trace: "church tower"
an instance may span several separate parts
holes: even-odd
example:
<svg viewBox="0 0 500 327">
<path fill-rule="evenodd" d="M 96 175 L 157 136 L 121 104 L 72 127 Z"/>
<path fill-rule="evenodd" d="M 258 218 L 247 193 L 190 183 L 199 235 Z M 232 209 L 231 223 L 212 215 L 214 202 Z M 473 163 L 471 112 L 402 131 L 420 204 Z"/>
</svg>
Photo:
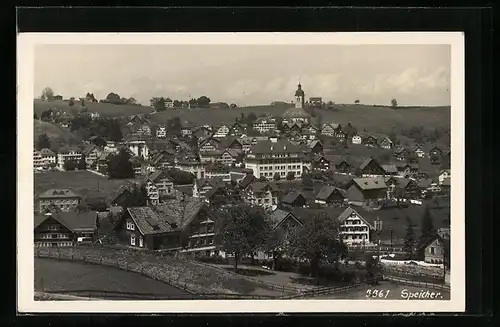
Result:
<svg viewBox="0 0 500 327">
<path fill-rule="evenodd" d="M 304 104 L 305 94 L 301 87 L 301 85 L 299 81 L 297 92 L 296 90 L 295 95 L 295 100 L 296 98 L 295 104 L 295 108 L 304 108 Z"/>
</svg>

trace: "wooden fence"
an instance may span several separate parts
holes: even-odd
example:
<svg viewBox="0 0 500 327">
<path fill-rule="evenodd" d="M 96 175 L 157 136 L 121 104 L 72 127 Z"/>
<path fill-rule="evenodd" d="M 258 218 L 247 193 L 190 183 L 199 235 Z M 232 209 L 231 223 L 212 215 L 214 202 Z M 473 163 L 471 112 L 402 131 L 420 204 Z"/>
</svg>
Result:
<svg viewBox="0 0 500 327">
<path fill-rule="evenodd" d="M 424 282 L 417 281 L 405 279 L 388 275 L 384 275 L 383 278 L 385 280 L 393 283 L 402 284 L 413 286 L 421 287 L 429 289 L 433 289 L 446 291 L 450 292 L 450 285 L 444 284 L 440 284 Z"/>
</svg>

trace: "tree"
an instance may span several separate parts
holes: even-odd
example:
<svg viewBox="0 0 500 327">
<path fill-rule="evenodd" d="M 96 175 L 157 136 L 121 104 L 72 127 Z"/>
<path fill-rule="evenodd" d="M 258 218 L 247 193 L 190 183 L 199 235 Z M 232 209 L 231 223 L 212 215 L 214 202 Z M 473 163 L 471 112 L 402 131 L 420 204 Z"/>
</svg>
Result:
<svg viewBox="0 0 500 327">
<path fill-rule="evenodd" d="M 290 173 L 289 171 L 286 177 L 286 179 L 290 181 L 295 179 L 295 172 L 291 171 Z"/>
<path fill-rule="evenodd" d="M 318 276 L 319 265 L 323 259 L 334 252 L 337 253 L 343 251 L 343 245 L 339 238 L 339 231 L 340 225 L 338 221 L 329 217 L 324 213 L 320 213 L 306 220 L 304 224 L 290 239 L 291 256 L 298 258 L 303 258 L 309 261 L 310 267 L 310 276 L 316 276 L 316 282 L 319 283 L 319 274 Z"/>
<path fill-rule="evenodd" d="M 144 183 L 143 185 L 134 184 L 129 195 L 127 196 L 125 200 L 124 207 L 139 207 L 148 205 L 149 197 Z"/>
<path fill-rule="evenodd" d="M 86 159 L 84 154 L 83 153 L 79 161 L 77 166 L 78 170 L 86 170 L 87 166 L 86 163 Z"/>
<path fill-rule="evenodd" d="M 85 199 L 88 209 L 99 212 L 105 212 L 108 206 L 107 205 L 106 198 L 103 196 L 95 196 L 91 197 L 88 197 Z"/>
<path fill-rule="evenodd" d="M 391 105 L 394 109 L 395 108 L 398 106 L 398 103 L 396 99 L 394 97 L 391 101 Z"/>
<path fill-rule="evenodd" d="M 415 238 L 413 225 L 411 220 L 407 216 L 407 224 L 406 233 L 404 239 L 404 245 L 403 249 L 406 254 L 408 259 L 411 260 L 413 255 L 413 251 L 415 244 Z"/>
<path fill-rule="evenodd" d="M 381 268 L 380 264 L 378 260 L 374 258 L 372 254 L 367 254 L 365 261 L 365 267 L 368 277 L 368 281 L 373 284 L 378 284 L 378 282 L 381 276 Z"/>
<path fill-rule="evenodd" d="M 427 242 L 434 238 L 436 234 L 436 231 L 434 227 L 429 205 L 426 205 L 424 211 L 421 222 L 420 245 L 421 246 L 422 246 Z"/>
<path fill-rule="evenodd" d="M 173 107 L 181 107 L 182 105 L 182 101 L 176 100 L 174 100 L 173 103 Z"/>
<path fill-rule="evenodd" d="M 137 104 L 137 102 L 135 98 L 131 97 L 128 99 L 127 100 L 127 104 L 133 105 Z"/>
<path fill-rule="evenodd" d="M 153 97 L 150 101 L 151 106 L 153 107 L 156 112 L 160 112 L 166 110 L 165 99 L 166 98 L 160 97 Z"/>
<path fill-rule="evenodd" d="M 231 103 L 233 104 L 230 104 L 230 108 L 237 108 L 238 107 L 235 103 Z"/>
<path fill-rule="evenodd" d="M 41 96 L 42 100 L 46 100 L 51 101 L 53 99 L 54 95 L 54 91 L 50 87 L 46 87 L 42 90 L 42 94 Z"/>
<path fill-rule="evenodd" d="M 360 100 L 355 100 L 354 102 L 355 104 L 359 104 L 360 102 Z"/>
<path fill-rule="evenodd" d="M 51 147 L 51 145 L 49 137 L 45 133 L 40 135 L 39 135 L 36 146 L 37 149 L 40 150 L 45 148 L 50 149 Z"/>
<path fill-rule="evenodd" d="M 302 178 L 302 185 L 303 185 L 305 189 L 312 189 L 313 185 L 313 181 L 309 173 L 303 173 Z"/>
<path fill-rule="evenodd" d="M 199 107 L 208 107 L 211 101 L 210 98 L 209 98 L 205 96 L 201 96 L 196 100 Z"/>
<path fill-rule="evenodd" d="M 70 106 L 74 106 L 74 98 L 73 97 L 69 99 L 69 101 L 68 105 Z"/>
<path fill-rule="evenodd" d="M 110 154 L 108 157 L 108 174 L 109 178 L 134 178 L 134 171 L 133 166 L 130 160 L 130 155 L 127 149 L 122 149 L 116 154 Z"/>
<path fill-rule="evenodd" d="M 246 123 L 249 124 L 253 124 L 257 118 L 256 114 L 252 112 L 251 112 L 247 115 L 246 119 Z"/>
<path fill-rule="evenodd" d="M 260 176 L 259 179 L 260 182 L 267 182 L 267 178 L 264 176 Z"/>
<path fill-rule="evenodd" d="M 78 163 L 74 160 L 66 160 L 63 166 L 64 170 L 68 171 L 72 171 L 76 169 L 78 165 Z"/>
<path fill-rule="evenodd" d="M 218 234 L 222 236 L 222 246 L 225 251 L 234 255 L 234 269 L 237 270 L 239 260 L 243 256 L 248 254 L 252 255 L 257 250 L 264 247 L 267 234 L 267 219 L 264 210 L 260 207 L 254 207 L 246 205 L 238 205 L 222 210 L 217 225 Z"/>
<path fill-rule="evenodd" d="M 118 94 L 111 92 L 106 97 L 106 102 L 117 104 L 122 104 L 122 102 L 121 98 Z"/>
<path fill-rule="evenodd" d="M 120 124 L 119 124 L 118 120 L 114 119 L 107 121 L 108 127 L 108 136 L 109 140 L 117 142 L 121 141 L 123 137 L 121 130 Z"/>
<path fill-rule="evenodd" d="M 280 179 L 280 174 L 277 172 L 276 172 L 273 177 L 273 178 L 275 181 L 279 181 Z"/>
</svg>

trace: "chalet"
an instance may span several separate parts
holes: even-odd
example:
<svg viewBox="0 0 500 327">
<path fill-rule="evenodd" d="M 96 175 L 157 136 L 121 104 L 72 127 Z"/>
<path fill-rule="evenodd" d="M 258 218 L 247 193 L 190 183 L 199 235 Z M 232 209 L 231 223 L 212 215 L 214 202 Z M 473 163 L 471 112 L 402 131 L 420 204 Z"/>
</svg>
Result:
<svg viewBox="0 0 500 327">
<path fill-rule="evenodd" d="M 218 150 L 214 150 L 216 151 L 207 151 L 199 152 L 199 156 L 200 162 L 205 163 L 212 163 L 217 162 L 220 158 L 223 152 Z"/>
<path fill-rule="evenodd" d="M 258 178 L 253 175 L 253 173 L 247 173 L 245 177 L 238 183 L 239 187 L 243 190 L 247 189 L 248 186 L 253 183 L 258 182 Z"/>
<path fill-rule="evenodd" d="M 326 171 L 334 168 L 334 164 L 332 165 L 330 161 L 323 155 L 317 155 L 313 158 L 312 163 L 312 170 Z"/>
<path fill-rule="evenodd" d="M 449 169 L 443 169 L 445 170 L 441 170 L 441 171 L 438 178 L 439 184 L 442 185 L 446 179 L 451 178 L 451 170 Z"/>
<path fill-rule="evenodd" d="M 147 176 L 142 183 L 146 189 L 147 194 L 149 199 L 148 204 L 155 205 L 159 204 L 166 197 L 174 197 L 174 184 L 172 180 L 164 170 L 158 170 L 153 173 Z"/>
<path fill-rule="evenodd" d="M 125 129 L 125 133 L 126 135 L 135 136 L 151 136 L 151 129 L 149 121 L 146 119 L 142 119 L 140 122 L 133 120 L 126 124 Z"/>
<path fill-rule="evenodd" d="M 443 152 L 438 146 L 434 145 L 429 149 L 428 154 L 429 158 L 431 158 L 431 161 L 434 157 L 436 160 L 440 160 L 439 159 L 443 153 Z"/>
<path fill-rule="evenodd" d="M 220 149 L 219 148 L 220 141 L 212 137 L 210 137 L 201 141 L 198 146 L 200 152 L 214 152 Z"/>
<path fill-rule="evenodd" d="M 156 137 L 159 138 L 166 138 L 167 134 L 167 130 L 166 126 L 162 125 L 158 125 L 156 131 Z"/>
<path fill-rule="evenodd" d="M 38 152 L 40 157 L 40 162 L 43 167 L 47 168 L 56 166 L 56 157 L 55 153 L 50 150 L 51 149 L 43 148 Z"/>
<path fill-rule="evenodd" d="M 392 149 L 394 145 L 392 141 L 389 137 L 383 136 L 378 141 L 378 145 L 382 148 L 388 150 Z"/>
<path fill-rule="evenodd" d="M 97 160 L 96 165 L 96 169 L 99 173 L 103 174 L 107 174 L 107 170 L 108 156 L 111 154 L 107 152 L 103 152 Z"/>
<path fill-rule="evenodd" d="M 399 175 L 398 170 L 396 166 L 397 165 L 391 164 L 387 164 L 385 165 L 381 165 L 381 166 L 385 173 L 384 175 L 387 176 L 397 176 Z"/>
<path fill-rule="evenodd" d="M 360 133 L 362 138 L 362 144 L 369 147 L 376 147 L 377 145 L 377 138 L 372 135 L 365 133 Z"/>
<path fill-rule="evenodd" d="M 416 181 L 408 178 L 402 178 L 397 181 L 396 189 L 399 189 L 401 193 L 405 199 L 413 199 L 417 200 L 422 198 L 422 190 L 419 186 Z"/>
<path fill-rule="evenodd" d="M 243 158 L 242 153 L 232 149 L 225 149 L 225 150 L 221 152 L 219 156 L 216 158 L 216 162 L 218 162 L 224 165 L 231 167 L 242 163 Z"/>
<path fill-rule="evenodd" d="M 205 168 L 206 164 L 199 161 L 187 160 L 175 160 L 174 165 L 174 167 L 180 170 L 188 172 L 192 174 L 198 179 L 204 179 L 205 177 Z"/>
<path fill-rule="evenodd" d="M 288 193 L 281 199 L 280 203 L 283 207 L 287 208 L 298 207 L 305 207 L 306 203 L 306 201 L 305 197 L 301 194 L 295 191 L 292 191 Z"/>
<path fill-rule="evenodd" d="M 341 223 L 340 230 L 340 234 L 343 240 L 348 246 L 359 245 L 364 245 L 372 243 L 371 235 L 373 230 L 375 230 L 375 226 L 362 216 L 352 207 L 347 207 L 336 219 Z"/>
<path fill-rule="evenodd" d="M 157 153 L 152 157 L 151 162 L 152 166 L 156 168 L 156 169 L 160 169 L 173 168 L 174 164 L 174 160 L 175 156 L 172 152 L 167 150 L 163 150 L 163 151 Z"/>
<path fill-rule="evenodd" d="M 402 146 L 399 146 L 394 149 L 394 153 L 393 154 L 396 159 L 401 161 L 406 160 L 410 157 L 410 152 L 407 148 Z"/>
<path fill-rule="evenodd" d="M 212 134 L 212 129 L 206 126 L 202 126 L 192 130 L 192 133 L 196 138 L 200 139 L 201 138 L 207 138 L 211 136 Z"/>
<path fill-rule="evenodd" d="M 441 188 L 438 182 L 434 181 L 431 179 L 420 179 L 417 184 L 422 191 L 423 195 L 424 194 L 441 193 Z"/>
<path fill-rule="evenodd" d="M 421 245 L 423 249 L 424 255 L 424 261 L 428 263 L 438 264 L 442 264 L 448 261 L 450 250 L 450 240 L 449 235 L 440 235 L 436 233 L 436 235 L 428 241 Z"/>
<path fill-rule="evenodd" d="M 221 188 L 225 187 L 225 185 L 224 181 L 220 178 L 212 178 L 210 179 L 197 179 L 194 181 L 193 188 L 193 197 L 198 198 L 204 198 L 205 194 L 209 191 L 213 189 Z"/>
<path fill-rule="evenodd" d="M 238 137 L 239 137 L 247 133 L 247 125 L 242 123 L 236 122 L 230 127 L 229 132 L 229 136 Z"/>
<path fill-rule="evenodd" d="M 141 157 L 143 159 L 149 159 L 149 147 L 146 141 L 141 139 L 135 138 L 129 138 L 125 143 L 126 146 L 133 155 L 137 157 Z"/>
<path fill-rule="evenodd" d="M 279 195 L 280 192 L 278 187 L 273 183 L 260 182 L 251 183 L 244 191 L 244 200 L 246 204 L 253 205 L 257 205 L 262 207 L 265 209 L 269 209 L 273 210 L 277 207 Z"/>
<path fill-rule="evenodd" d="M 336 131 L 332 124 L 323 124 L 321 130 L 321 134 L 327 136 L 333 137 L 336 136 Z"/>
<path fill-rule="evenodd" d="M 352 144 L 362 144 L 363 138 L 362 140 L 362 136 L 356 133 L 353 135 L 352 136 Z"/>
<path fill-rule="evenodd" d="M 193 133 L 193 128 L 191 124 L 189 123 L 184 123 L 181 128 L 181 135 L 185 137 L 188 137 L 192 135 Z"/>
<path fill-rule="evenodd" d="M 275 229 L 281 228 L 284 231 L 290 231 L 294 228 L 299 227 L 303 225 L 303 223 L 293 212 L 287 211 L 281 209 L 277 209 L 272 212 L 270 216 L 270 220 L 272 223 L 272 228 Z"/>
<path fill-rule="evenodd" d="M 347 191 L 347 196 L 349 203 L 358 206 L 377 206 L 380 202 L 386 198 L 387 185 L 385 183 L 384 178 L 374 177 L 368 178 L 354 178 L 351 183 Z"/>
<path fill-rule="evenodd" d="M 414 163 L 396 163 L 395 165 L 398 171 L 398 175 L 401 177 L 408 178 L 418 175 L 419 169 L 419 168 L 418 164 Z"/>
<path fill-rule="evenodd" d="M 301 136 L 301 140 L 306 141 L 313 141 L 317 139 L 316 134 L 317 133 L 312 132 L 308 129 L 304 129 L 300 132 Z"/>
<path fill-rule="evenodd" d="M 205 203 L 195 199 L 188 200 L 173 200 L 165 204 L 153 207 L 137 207 L 127 208 L 126 212 L 120 220 L 115 228 L 117 235 L 118 243 L 126 246 L 151 250 L 166 250 L 199 251 L 210 252 L 215 250 L 215 216 Z"/>
<path fill-rule="evenodd" d="M 237 138 L 232 137 L 228 137 L 222 140 L 221 141 L 219 147 L 225 149 L 229 149 L 239 151 L 243 151 L 243 146 L 242 141 L 241 141 Z"/>
<path fill-rule="evenodd" d="M 372 158 L 368 158 L 364 160 L 364 161 L 360 166 L 359 168 L 362 174 L 362 177 L 369 177 L 384 176 L 386 172 L 385 171 L 383 167 L 378 163 L 376 159 Z"/>
<path fill-rule="evenodd" d="M 215 129 L 213 136 L 213 137 L 218 138 L 223 138 L 227 136 L 228 136 L 229 132 L 230 131 L 228 126 L 224 124 L 222 124 L 222 125 L 216 128 Z"/>
<path fill-rule="evenodd" d="M 49 189 L 38 196 L 38 210 L 42 213 L 48 210 L 52 207 L 55 207 L 59 209 L 64 212 L 75 211 L 82 200 L 82 197 L 74 192 L 70 189 Z"/>
<path fill-rule="evenodd" d="M 82 152 L 82 153 L 85 157 L 87 168 L 95 169 L 97 166 L 97 162 L 100 157 L 103 149 L 93 144 L 89 144 Z"/>
<path fill-rule="evenodd" d="M 309 133 L 312 135 L 317 135 L 319 130 L 314 124 L 310 124 L 306 126 L 303 126 L 303 132 L 307 131 Z"/>
<path fill-rule="evenodd" d="M 97 146 L 106 146 L 107 142 L 106 141 L 103 137 L 94 135 L 94 136 L 89 137 L 88 140 L 91 143 L 89 144 L 93 144 Z"/>
<path fill-rule="evenodd" d="M 69 247 L 74 246 L 79 243 L 90 243 L 96 240 L 97 226 L 98 217 L 96 212 L 92 211 L 88 212 L 54 212 L 42 214 L 36 214 L 34 217 L 34 247 Z"/>
<path fill-rule="evenodd" d="M 321 153 L 323 153 L 323 146 L 322 142 L 318 140 L 315 140 L 308 143 L 308 146 L 311 152 L 316 154 Z"/>
<path fill-rule="evenodd" d="M 323 206 L 343 206 L 346 196 L 346 192 L 343 190 L 334 186 L 326 185 L 319 192 L 315 197 L 314 202 Z"/>
<path fill-rule="evenodd" d="M 425 156 L 425 152 L 424 148 L 420 145 L 419 146 L 418 144 L 413 147 L 412 151 L 416 156 L 416 157 L 420 158 L 424 158 Z"/>
<path fill-rule="evenodd" d="M 340 155 L 325 154 L 324 156 L 325 160 L 329 162 L 329 165 L 330 169 L 334 169 L 336 173 L 345 174 L 349 174 L 352 172 L 353 168 L 353 164 L 349 162 L 346 158 Z"/>
<path fill-rule="evenodd" d="M 263 134 L 268 132 L 275 131 L 277 128 L 276 121 L 274 118 L 268 117 L 259 117 L 253 124 L 253 128 Z"/>
<path fill-rule="evenodd" d="M 65 163 L 69 161 L 72 161 L 77 163 L 81 158 L 82 154 L 81 150 L 77 147 L 75 146 L 66 146 L 62 148 L 61 148 L 57 154 L 57 166 L 60 170 L 64 170 L 65 168 Z"/>
</svg>

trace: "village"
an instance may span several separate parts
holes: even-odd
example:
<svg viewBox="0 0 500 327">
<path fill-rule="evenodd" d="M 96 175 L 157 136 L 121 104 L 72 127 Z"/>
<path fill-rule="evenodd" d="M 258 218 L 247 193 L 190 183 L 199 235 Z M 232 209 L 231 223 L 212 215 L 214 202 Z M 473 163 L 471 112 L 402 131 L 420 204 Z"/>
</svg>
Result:
<svg viewBox="0 0 500 327">
<path fill-rule="evenodd" d="M 299 82 L 296 90 L 290 92 L 293 103 L 282 116 L 248 114 L 216 125 L 196 124 L 173 117 L 164 125 L 152 122 L 158 108 L 153 104 L 150 114 L 132 114 L 118 118 L 101 117 L 100 113 L 85 110 L 84 102 L 97 102 L 92 94 L 74 103 L 82 108 L 75 116 L 62 111 L 55 105 L 35 119 L 57 125 L 71 132 L 87 130 L 81 144 L 65 144 L 55 151 L 48 136 L 42 133 L 35 142 L 33 161 L 35 181 L 34 245 L 36 249 L 54 249 L 95 247 L 152 253 L 168 253 L 212 265 L 234 266 L 233 273 L 244 267 L 273 271 L 291 271 L 305 261 L 310 267 L 305 274 L 316 278 L 316 283 L 329 279 L 329 264 L 363 267 L 372 281 L 383 276 L 443 284 L 449 284 L 451 158 L 450 145 L 431 142 L 422 138 L 401 142 L 398 135 L 389 130 L 386 134 L 357 129 L 356 122 L 318 122 L 318 108 L 327 106 L 320 97 L 307 98 Z M 91 195 L 75 187 L 77 175 L 98 190 Z M 173 100 L 162 101 L 162 110 L 174 110 Z"/>
</svg>

